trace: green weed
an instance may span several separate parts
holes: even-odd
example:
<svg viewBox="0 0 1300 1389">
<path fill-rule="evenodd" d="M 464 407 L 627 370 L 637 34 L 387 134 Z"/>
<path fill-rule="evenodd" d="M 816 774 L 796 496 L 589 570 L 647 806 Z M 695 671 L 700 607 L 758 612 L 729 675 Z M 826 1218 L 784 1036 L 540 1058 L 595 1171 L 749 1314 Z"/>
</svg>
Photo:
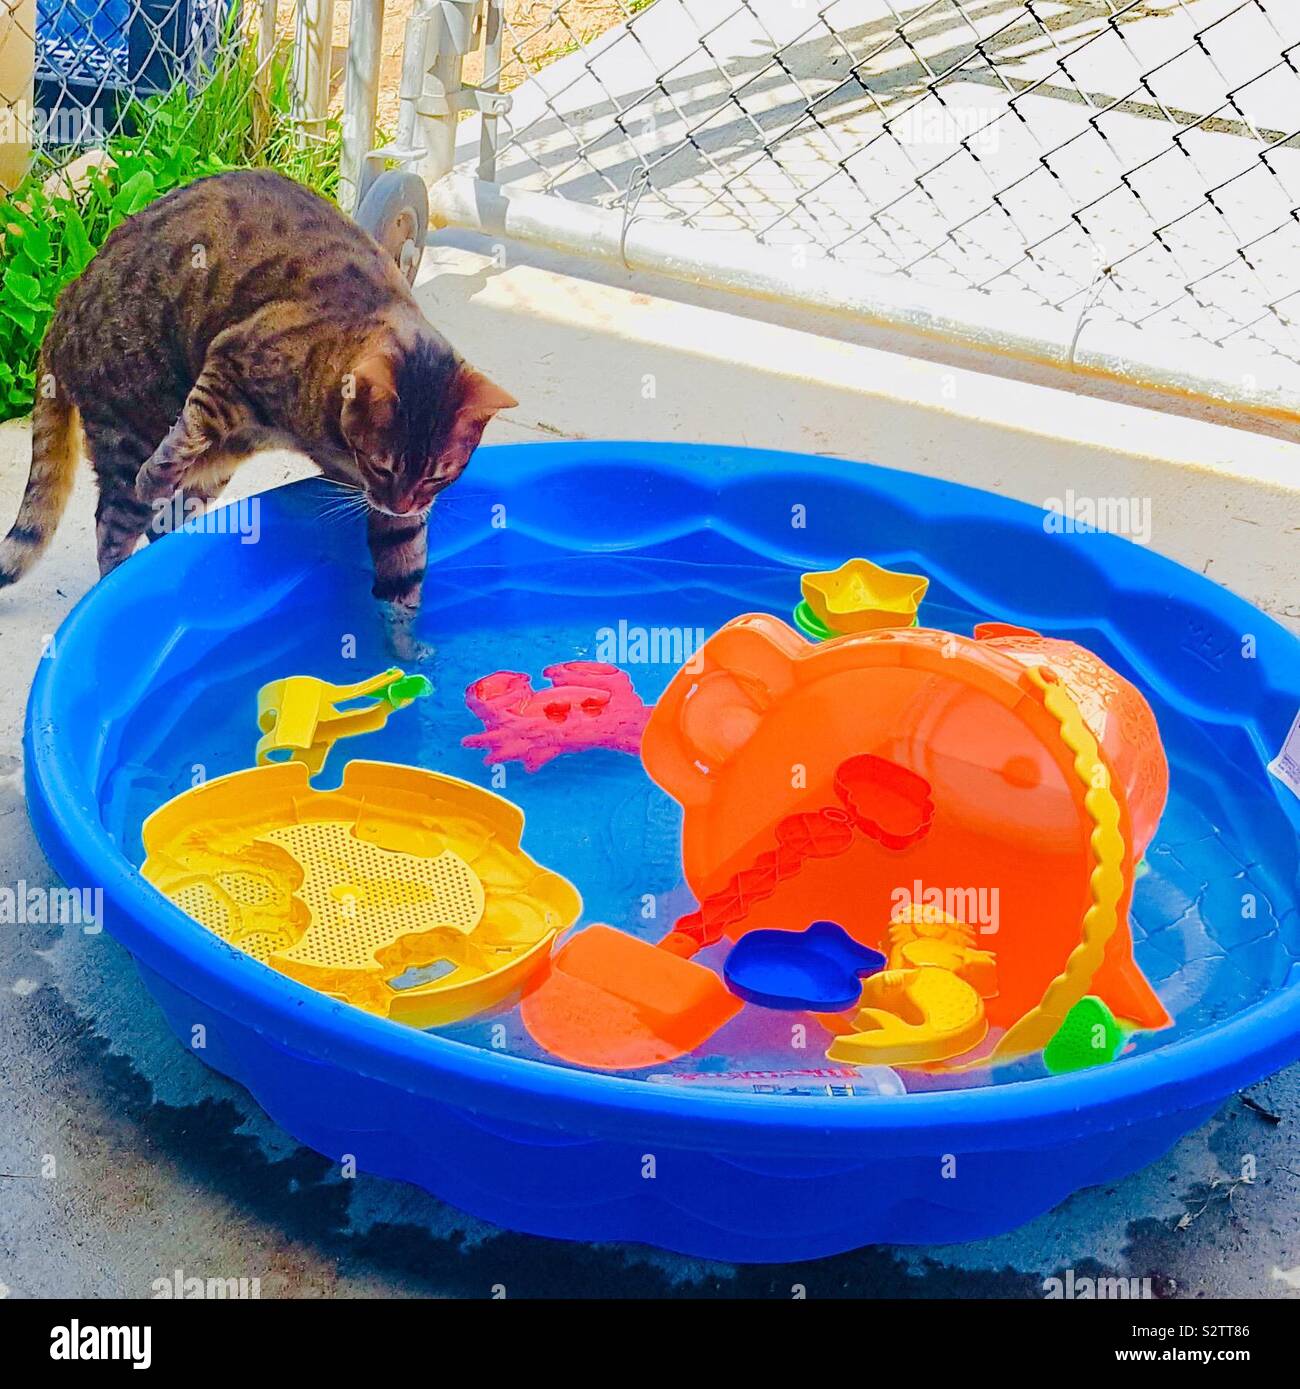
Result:
<svg viewBox="0 0 1300 1389">
<path fill-rule="evenodd" d="M 330 120 L 318 137 L 305 141 L 291 117 L 291 69 L 285 52 L 276 54 L 260 91 L 254 49 L 232 31 L 210 69 L 196 81 L 181 81 L 168 91 L 127 105 L 118 124 L 123 132 L 106 140 L 109 161 L 75 189 L 55 178 L 57 167 L 42 159 L 9 198 L 0 202 L 0 421 L 27 413 L 33 404 L 37 353 L 61 289 L 82 271 L 116 225 L 163 194 L 203 176 L 239 167 L 272 167 L 332 198 L 336 194 L 341 143 L 340 123 Z"/>
</svg>

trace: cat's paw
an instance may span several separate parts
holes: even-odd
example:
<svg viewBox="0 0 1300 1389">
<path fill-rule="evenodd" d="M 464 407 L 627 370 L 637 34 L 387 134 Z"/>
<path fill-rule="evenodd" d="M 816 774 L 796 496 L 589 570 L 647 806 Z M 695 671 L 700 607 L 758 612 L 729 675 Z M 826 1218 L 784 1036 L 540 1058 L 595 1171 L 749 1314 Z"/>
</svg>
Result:
<svg viewBox="0 0 1300 1389">
<path fill-rule="evenodd" d="M 159 468 L 150 463 L 145 463 L 137 474 L 135 489 L 138 500 L 145 503 L 153 503 L 168 499 L 175 494 L 178 479 L 167 470 Z"/>
<path fill-rule="evenodd" d="M 383 604 L 386 643 L 392 656 L 405 666 L 424 664 L 433 658 L 436 648 L 416 634 L 415 627 L 416 612 L 404 606 L 396 604 Z"/>
<path fill-rule="evenodd" d="M 436 653 L 436 646 L 418 637 L 408 629 L 395 629 L 390 631 L 388 644 L 393 657 L 405 666 L 416 666 L 425 664 L 432 660 Z"/>
<path fill-rule="evenodd" d="M 431 661 L 436 653 L 436 646 L 407 632 L 394 634 L 389 643 L 393 656 L 405 666 L 419 666 Z"/>
</svg>

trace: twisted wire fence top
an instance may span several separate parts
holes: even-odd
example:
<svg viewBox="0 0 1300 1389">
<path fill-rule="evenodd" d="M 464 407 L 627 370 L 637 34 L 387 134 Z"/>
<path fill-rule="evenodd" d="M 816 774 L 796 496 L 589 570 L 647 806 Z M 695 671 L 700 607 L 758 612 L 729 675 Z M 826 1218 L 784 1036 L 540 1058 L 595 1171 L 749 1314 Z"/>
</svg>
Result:
<svg viewBox="0 0 1300 1389">
<path fill-rule="evenodd" d="M 934 284 L 1131 324 L 1294 365 L 1300 290 L 1300 8 L 1296 0 L 789 0 L 505 0 L 501 81 L 515 92 L 515 109 L 502 126 L 496 178 L 563 196 L 705 228 L 728 230 Z"/>
</svg>

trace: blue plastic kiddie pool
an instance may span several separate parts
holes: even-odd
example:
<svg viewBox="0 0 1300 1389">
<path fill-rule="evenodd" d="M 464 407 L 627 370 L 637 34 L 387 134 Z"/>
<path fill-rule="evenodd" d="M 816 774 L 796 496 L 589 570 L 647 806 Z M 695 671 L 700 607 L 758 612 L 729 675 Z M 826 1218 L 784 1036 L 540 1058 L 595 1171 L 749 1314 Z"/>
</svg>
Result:
<svg viewBox="0 0 1300 1389">
<path fill-rule="evenodd" d="M 329 487 L 315 480 L 288 487 L 148 548 L 87 594 L 63 625 L 32 689 L 25 740 L 32 823 L 54 867 L 70 884 L 103 886 L 106 928 L 134 955 L 147 985 L 184 1046 L 204 1026 L 203 1060 L 247 1087 L 269 1114 L 305 1145 L 374 1173 L 414 1182 L 471 1213 L 512 1229 L 579 1240 L 638 1240 L 701 1256 L 747 1261 L 810 1258 L 875 1242 L 942 1243 L 990 1236 L 1030 1219 L 1085 1185 L 1113 1181 L 1157 1158 L 1230 1094 L 1300 1056 L 1300 800 L 1267 770 L 1300 707 L 1300 641 L 1256 609 L 1178 565 L 1111 535 L 1048 533 L 1039 510 L 960 486 L 861 465 L 780 453 L 651 444 L 560 443 L 486 448 L 434 512 L 423 623 L 434 693 L 346 754 L 416 764 L 493 787 L 525 810 L 525 849 L 579 887 L 584 915 L 656 940 L 692 901 L 681 880 L 680 811 L 629 755 L 600 750 L 558 759 L 531 776 L 513 766 L 503 787 L 460 738 L 479 727 L 464 706 L 465 686 L 487 672 L 598 658 L 625 666 L 646 701 L 657 699 L 686 651 L 741 611 L 790 616 L 802 571 L 831 569 L 853 554 L 931 578 L 922 624 L 965 633 L 990 618 L 1081 641 L 1136 683 L 1156 710 L 1171 769 L 1171 798 L 1134 893 L 1136 960 L 1176 1021 L 1105 1066 L 1058 1077 L 1027 1060 L 960 1087 L 909 1093 L 789 1078 L 788 1014 L 746 1010 L 690 1062 L 627 1078 L 570 1068 L 531 1049 L 513 1013 L 436 1032 L 419 1032 L 335 1002 L 267 968 L 205 930 L 140 878 L 142 821 L 196 781 L 252 765 L 256 689 L 290 672 L 350 683 L 388 665 L 360 517 L 338 513 Z M 735 1082 L 742 1067 L 784 1071 L 780 1084 Z M 781 1019 L 780 1049 L 762 1017 Z"/>
</svg>

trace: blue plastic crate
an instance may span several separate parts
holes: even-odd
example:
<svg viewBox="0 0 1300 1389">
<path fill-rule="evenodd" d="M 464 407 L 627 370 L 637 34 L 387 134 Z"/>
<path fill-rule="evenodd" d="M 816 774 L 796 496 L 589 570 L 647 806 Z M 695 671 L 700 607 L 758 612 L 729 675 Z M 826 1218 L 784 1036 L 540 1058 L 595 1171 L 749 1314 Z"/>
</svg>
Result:
<svg viewBox="0 0 1300 1389">
<path fill-rule="evenodd" d="M 37 0 L 36 103 L 55 130 L 59 112 L 89 112 L 104 130 L 112 130 L 122 100 L 165 91 L 179 79 L 193 79 L 214 54 L 231 0 Z"/>
</svg>

